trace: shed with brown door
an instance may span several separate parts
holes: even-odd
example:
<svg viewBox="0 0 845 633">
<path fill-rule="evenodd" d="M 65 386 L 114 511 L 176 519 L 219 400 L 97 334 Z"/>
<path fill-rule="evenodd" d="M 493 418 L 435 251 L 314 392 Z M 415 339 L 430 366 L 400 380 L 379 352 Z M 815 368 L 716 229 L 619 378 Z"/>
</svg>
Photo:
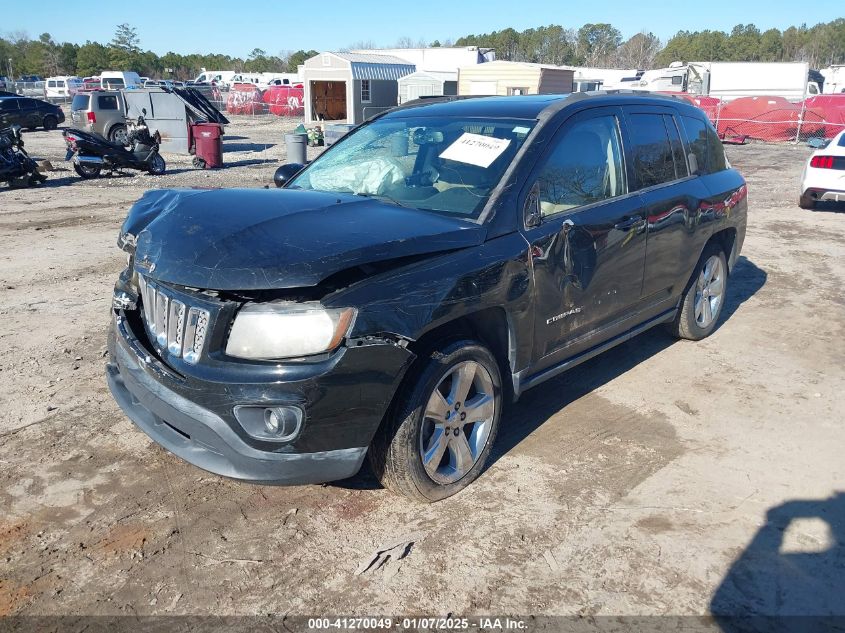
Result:
<svg viewBox="0 0 845 633">
<path fill-rule="evenodd" d="M 402 59 L 387 55 L 331 52 L 324 52 L 306 60 L 301 69 L 304 87 L 305 121 L 307 125 L 326 122 L 357 124 L 398 104 L 398 79 L 416 71 L 416 66 Z"/>
</svg>

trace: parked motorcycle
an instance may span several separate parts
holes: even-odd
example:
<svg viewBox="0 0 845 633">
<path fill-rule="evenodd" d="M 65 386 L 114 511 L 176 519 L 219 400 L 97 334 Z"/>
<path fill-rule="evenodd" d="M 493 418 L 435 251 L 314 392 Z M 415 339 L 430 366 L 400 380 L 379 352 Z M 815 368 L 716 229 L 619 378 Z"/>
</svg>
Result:
<svg viewBox="0 0 845 633">
<path fill-rule="evenodd" d="M 127 135 L 125 145 L 111 142 L 98 135 L 76 129 L 67 129 L 63 133 L 67 146 L 66 160 L 73 158 L 74 169 L 78 175 L 85 179 L 98 177 L 103 169 L 108 170 L 110 174 L 125 169 L 132 169 L 148 172 L 156 176 L 165 173 L 166 163 L 159 153 L 161 137 L 158 131 L 151 135 L 144 118 L 146 108 L 136 121 L 127 120 Z"/>
<path fill-rule="evenodd" d="M 47 177 L 36 170 L 37 166 L 34 160 L 30 158 L 25 149 L 20 126 L 16 125 L 0 130 L 0 182 L 8 182 L 10 187 L 15 188 L 31 186 L 45 181 Z"/>
</svg>

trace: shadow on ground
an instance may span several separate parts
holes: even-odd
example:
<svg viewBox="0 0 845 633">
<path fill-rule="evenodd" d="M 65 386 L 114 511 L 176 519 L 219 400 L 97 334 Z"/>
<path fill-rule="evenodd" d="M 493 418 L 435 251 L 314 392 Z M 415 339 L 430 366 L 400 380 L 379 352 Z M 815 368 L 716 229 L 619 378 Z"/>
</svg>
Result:
<svg viewBox="0 0 845 633">
<path fill-rule="evenodd" d="M 767 511 L 766 521 L 745 549 L 734 562 L 712 598 L 709 609 L 725 633 L 784 631 L 845 631 L 845 492 L 839 492 L 830 498 L 818 500 L 792 500 Z"/>
<path fill-rule="evenodd" d="M 223 152 L 262 152 L 275 147 L 276 143 L 239 143 L 225 142 L 223 145 Z"/>
<path fill-rule="evenodd" d="M 508 453 L 550 418 L 561 411 L 571 403 L 628 371 L 676 342 L 663 328 L 656 327 L 544 383 L 538 388 L 525 392 L 518 402 L 505 409 L 502 424 L 488 463 L 488 467 Z M 767 273 L 745 257 L 739 257 L 730 278 L 728 296 L 720 318 L 720 326 L 730 319 L 743 303 L 759 291 L 767 281 Z M 344 488 L 367 489 L 378 488 L 379 484 L 367 465 L 355 477 L 333 484 Z"/>
</svg>

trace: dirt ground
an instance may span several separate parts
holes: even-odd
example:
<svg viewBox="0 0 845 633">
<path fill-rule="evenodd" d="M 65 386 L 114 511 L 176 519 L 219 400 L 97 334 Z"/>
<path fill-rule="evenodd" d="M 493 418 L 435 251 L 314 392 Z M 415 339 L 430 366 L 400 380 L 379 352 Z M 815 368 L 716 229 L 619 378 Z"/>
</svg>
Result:
<svg viewBox="0 0 845 633">
<path fill-rule="evenodd" d="M 425 507 L 386 493 L 368 473 L 334 485 L 283 488 L 249 485 L 207 474 L 160 449 L 130 423 L 111 398 L 104 380 L 105 342 L 112 286 L 125 258 L 115 245 L 118 228 L 130 204 L 149 188 L 190 186 L 265 187 L 284 154 L 285 122 L 273 118 L 239 118 L 227 127 L 225 171 L 196 171 L 185 157 L 167 156 L 169 174 L 81 181 L 64 161 L 60 132 L 26 132 L 27 148 L 56 167 L 45 186 L 0 194 L 0 614 L 479 614 L 483 613 L 605 615 L 832 612 L 845 616 L 845 458 L 845 318 L 845 208 L 802 211 L 797 206 L 798 177 L 810 150 L 803 146 L 754 144 L 728 148 L 729 158 L 749 179 L 749 230 L 720 329 L 703 343 L 677 342 L 655 329 L 527 393 L 506 415 L 490 468 L 466 492 Z M 408 556 L 356 574 L 378 551 L 411 539 Z"/>
</svg>

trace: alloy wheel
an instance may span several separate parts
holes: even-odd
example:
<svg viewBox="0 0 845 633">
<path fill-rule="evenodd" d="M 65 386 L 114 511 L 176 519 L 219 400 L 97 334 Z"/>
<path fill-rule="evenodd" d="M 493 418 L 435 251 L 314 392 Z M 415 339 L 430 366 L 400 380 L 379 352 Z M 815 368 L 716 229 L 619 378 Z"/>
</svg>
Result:
<svg viewBox="0 0 845 633">
<path fill-rule="evenodd" d="M 438 382 L 427 403 L 421 427 L 419 447 L 421 460 L 427 474 L 434 481 L 440 484 L 451 484 L 465 476 L 477 462 L 488 441 L 496 412 L 496 401 L 492 379 L 487 369 L 476 361 L 465 361 L 456 365 Z"/>
<path fill-rule="evenodd" d="M 722 258 L 716 255 L 712 255 L 706 261 L 700 273 L 696 285 L 695 304 L 695 317 L 697 325 L 702 328 L 707 328 L 718 316 L 723 302 L 725 285 L 724 280 L 724 269 Z"/>
</svg>

